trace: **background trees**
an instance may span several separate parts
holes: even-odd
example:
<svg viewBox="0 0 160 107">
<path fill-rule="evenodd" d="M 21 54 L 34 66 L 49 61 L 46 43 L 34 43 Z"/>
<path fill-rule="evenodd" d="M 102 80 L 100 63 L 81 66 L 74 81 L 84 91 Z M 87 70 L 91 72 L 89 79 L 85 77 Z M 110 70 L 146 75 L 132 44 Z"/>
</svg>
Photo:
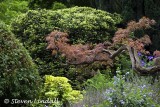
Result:
<svg viewBox="0 0 160 107">
<path fill-rule="evenodd" d="M 113 13 L 115 12 L 122 15 L 123 19 L 123 24 L 120 25 L 120 27 L 124 27 L 130 20 L 134 20 L 138 21 L 142 16 L 145 16 L 155 20 L 157 23 L 155 27 L 149 31 L 147 31 L 153 35 L 150 35 L 151 39 L 154 43 L 148 47 L 151 51 L 154 51 L 156 49 L 160 49 L 160 47 L 157 45 L 160 43 L 159 39 L 160 41 L 158 34 L 159 36 L 159 32 L 158 30 L 160 22 L 159 23 L 160 13 L 160 6 L 159 8 L 160 3 L 159 1 L 151 0 L 113 0 L 89 0 L 85 1 L 81 0 L 64 0 L 66 1 L 57 0 L 57 2 L 59 2 L 64 3 L 67 7 L 78 6 L 87 6 L 92 7 L 98 9 L 104 10 L 108 12 Z M 38 0 L 31 0 L 33 1 L 29 3 L 32 5 L 34 5 L 35 4 L 39 6 L 49 3 L 52 4 L 54 4 L 54 1 L 50 1 L 46 2 L 43 0 L 43 3 L 37 3 Z M 43 7 L 48 9 L 50 7 Z M 33 2 L 35 3 L 32 3 Z"/>
<path fill-rule="evenodd" d="M 160 2 L 159 1 L 151 0 L 113 0 L 86 0 L 88 1 L 82 0 L 51 0 L 46 2 L 45 0 L 37 1 L 39 0 L 31 0 L 30 3 L 31 8 L 35 6 L 34 5 L 41 7 L 39 8 L 44 8 L 48 9 L 51 8 L 51 5 L 54 4 L 55 1 L 63 3 L 69 7 L 72 6 L 87 6 L 92 7 L 98 9 L 104 10 L 112 13 L 113 12 L 120 13 L 118 14 L 123 14 L 124 17 L 125 21 L 129 21 L 130 20 L 135 19 L 137 20 L 143 16 L 146 16 L 155 19 L 157 21 L 158 21 L 159 13 L 159 6 Z"/>
</svg>

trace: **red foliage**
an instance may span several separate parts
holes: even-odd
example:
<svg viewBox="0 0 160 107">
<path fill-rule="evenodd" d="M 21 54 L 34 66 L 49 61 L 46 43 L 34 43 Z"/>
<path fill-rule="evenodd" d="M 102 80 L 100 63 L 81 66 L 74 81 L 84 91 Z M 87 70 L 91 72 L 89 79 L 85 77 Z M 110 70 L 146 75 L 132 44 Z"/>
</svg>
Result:
<svg viewBox="0 0 160 107">
<path fill-rule="evenodd" d="M 68 63 L 73 64 L 82 64 L 91 63 L 97 61 L 108 61 L 108 63 L 112 63 L 112 58 L 113 58 L 110 51 L 106 50 L 111 46 L 108 45 L 112 45 L 111 47 L 115 45 L 116 44 L 121 44 L 129 46 L 137 50 L 138 51 L 146 53 L 145 49 L 144 51 L 144 46 L 150 44 L 152 44 L 148 35 L 146 35 L 139 39 L 132 38 L 131 39 L 130 34 L 136 30 L 141 29 L 146 29 L 150 27 L 150 25 L 156 24 L 155 23 L 155 21 L 145 17 L 143 17 L 143 18 L 139 20 L 139 22 L 132 21 L 129 23 L 128 24 L 126 29 L 118 29 L 118 30 L 113 38 L 113 44 L 107 43 L 109 42 L 101 43 L 97 44 L 96 46 L 92 46 L 88 44 L 84 45 L 80 44 L 75 45 L 71 45 L 69 44 L 68 35 L 67 33 L 56 31 L 51 32 L 46 38 L 46 40 L 48 43 L 47 49 L 53 50 L 52 53 L 53 55 L 57 54 L 57 51 L 59 51 L 62 55 L 66 57 Z M 119 55 L 116 53 L 116 54 L 112 53 L 115 55 Z M 119 54 L 119 51 L 118 52 Z"/>
<path fill-rule="evenodd" d="M 155 57 L 160 57 L 160 51 L 156 50 L 156 52 L 155 50 L 153 54 L 154 56 Z"/>
<path fill-rule="evenodd" d="M 107 47 L 105 43 L 100 43 L 93 47 L 94 46 L 86 45 L 78 44 L 76 45 L 72 45 L 68 44 L 69 39 L 68 41 L 67 37 L 68 35 L 67 33 L 56 31 L 54 31 L 50 33 L 46 38 L 46 40 L 48 43 L 47 49 L 49 49 L 53 50 L 52 53 L 57 53 L 54 51 L 59 51 L 64 56 L 67 58 L 67 62 L 71 64 L 80 64 L 91 63 L 95 61 L 106 61 L 110 59 L 109 57 L 110 55 L 103 52 L 103 49 L 106 49 Z"/>
<path fill-rule="evenodd" d="M 116 31 L 114 38 L 113 36 L 113 40 L 114 44 L 123 44 L 128 45 L 134 48 L 138 51 L 140 51 L 144 53 L 146 53 L 145 49 L 144 51 L 144 46 L 152 43 L 151 42 L 151 41 L 148 35 L 146 35 L 143 37 L 139 39 L 134 40 L 134 39 L 130 37 L 131 33 L 135 31 L 136 30 L 142 29 L 146 29 L 150 27 L 150 25 L 154 25 L 155 23 L 155 21 L 154 20 L 150 20 L 149 18 L 144 17 L 140 19 L 139 22 L 135 23 L 137 22 L 133 21 L 129 22 L 126 29 L 118 29 L 117 33 Z"/>
</svg>

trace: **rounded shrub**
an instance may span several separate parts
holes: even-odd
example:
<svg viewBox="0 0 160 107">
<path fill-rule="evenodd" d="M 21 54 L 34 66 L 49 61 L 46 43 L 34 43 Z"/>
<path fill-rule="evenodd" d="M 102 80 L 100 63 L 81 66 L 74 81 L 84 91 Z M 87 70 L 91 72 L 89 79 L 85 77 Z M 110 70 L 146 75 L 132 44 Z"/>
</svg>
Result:
<svg viewBox="0 0 160 107">
<path fill-rule="evenodd" d="M 107 12 L 87 7 L 72 7 L 74 8 L 60 9 L 55 11 L 51 10 L 31 10 L 29 11 L 25 14 L 21 15 L 11 23 L 13 33 L 22 41 L 24 45 L 29 51 L 36 64 L 38 65 L 39 71 L 42 74 L 40 75 L 51 74 L 63 76 L 66 76 L 69 68 L 64 59 L 58 55 L 56 56 L 51 56 L 51 52 L 47 50 L 46 49 L 47 45 L 45 39 L 46 35 L 50 33 L 51 31 L 56 30 L 64 31 L 68 33 L 69 33 L 69 38 L 71 43 L 84 43 L 88 42 L 96 43 L 105 41 L 112 37 L 112 35 L 116 29 L 116 24 L 120 23 L 121 19 L 120 15 L 116 14 L 112 14 Z M 76 78 L 72 79 L 75 80 Z"/>
<path fill-rule="evenodd" d="M 92 8 L 86 7 L 72 7 L 74 8 L 70 8 L 53 11 L 51 10 L 31 10 L 26 13 L 26 14 L 19 17 L 12 23 L 13 32 L 16 34 L 22 34 L 20 38 L 22 39 L 23 37 L 24 42 L 28 41 L 32 41 L 36 39 L 38 43 L 43 41 L 38 41 L 41 38 L 45 39 L 44 38 L 45 34 L 50 33 L 53 29 L 57 29 L 63 31 L 68 32 L 70 36 L 70 39 L 74 42 L 80 42 L 80 40 L 84 42 L 90 42 L 94 43 L 106 41 L 108 38 L 114 36 L 112 35 L 111 35 L 116 29 L 115 25 L 119 23 L 120 23 L 121 19 L 120 15 L 116 14 L 112 14 L 101 10 L 97 10 Z"/>
<path fill-rule="evenodd" d="M 83 96 L 80 91 L 76 90 L 73 90 L 70 84 L 69 85 L 69 80 L 65 77 L 55 77 L 51 75 L 45 75 L 45 83 L 44 81 L 43 87 L 40 93 L 39 98 L 41 100 L 45 100 L 49 99 L 54 102 L 52 103 L 47 105 L 47 106 L 52 107 L 61 107 L 63 105 L 65 107 L 70 107 L 69 105 L 71 104 L 79 101 L 82 100 Z M 32 105 L 36 107 L 39 106 L 37 107 L 42 107 L 46 106 L 43 104 L 36 103 Z"/>
<path fill-rule="evenodd" d="M 22 45 L 14 36 L 8 29 L 7 31 L 7 26 L 1 22 L 0 23 L 0 98 L 1 100 L 8 99 L 29 99 L 31 100 L 35 98 L 39 88 L 40 84 L 40 77 L 36 66 L 32 61 L 32 60 L 27 51 Z M 2 103 L 1 101 L 0 106 L 5 106 L 3 102 Z"/>
<path fill-rule="evenodd" d="M 55 10 L 67 8 L 63 3 L 58 2 L 54 2 L 54 4 L 52 6 L 52 10 Z"/>
</svg>

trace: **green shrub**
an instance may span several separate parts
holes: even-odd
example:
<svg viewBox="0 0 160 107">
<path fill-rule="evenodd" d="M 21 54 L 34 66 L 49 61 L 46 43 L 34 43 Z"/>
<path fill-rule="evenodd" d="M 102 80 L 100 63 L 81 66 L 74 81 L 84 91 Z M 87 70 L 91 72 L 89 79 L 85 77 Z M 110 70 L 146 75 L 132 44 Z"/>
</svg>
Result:
<svg viewBox="0 0 160 107">
<path fill-rule="evenodd" d="M 53 7 L 52 5 L 52 10 L 55 10 L 67 8 L 65 5 L 59 2 L 54 2 Z"/>
<path fill-rule="evenodd" d="M 109 75 L 106 79 L 106 75 L 100 73 L 100 71 L 92 78 L 87 80 L 85 84 L 87 85 L 85 86 L 90 86 L 85 89 L 90 90 L 90 89 L 93 90 L 91 89 L 100 90 L 98 91 L 105 89 L 103 88 L 107 88 L 105 87 L 106 85 L 106 80 L 108 79 L 109 80 L 110 79 Z"/>
<path fill-rule="evenodd" d="M 49 99 L 54 102 L 50 104 L 48 104 L 49 107 L 53 107 L 53 106 L 55 107 L 57 105 L 57 107 L 59 107 L 63 104 L 64 105 L 69 105 L 69 103 L 77 102 L 78 101 L 82 99 L 83 97 L 81 93 L 79 92 L 81 91 L 73 90 L 71 86 L 68 82 L 69 80 L 65 77 L 55 77 L 50 75 L 46 75 L 45 77 L 44 88 L 42 88 L 42 90 L 39 97 L 41 97 L 38 99 L 43 100 L 41 99 L 45 100 Z M 41 107 L 40 106 L 44 107 L 44 105 L 42 104 L 40 104 L 36 103 L 38 104 L 34 104 L 32 105 L 37 106 Z M 58 105 L 56 104 L 59 104 L 59 106 Z"/>
<path fill-rule="evenodd" d="M 114 70 L 115 68 L 114 73 L 115 74 L 116 74 L 115 70 L 116 72 L 116 68 L 120 68 L 122 73 L 123 74 L 127 73 L 126 72 L 131 70 L 131 64 L 132 66 L 129 55 L 127 54 L 129 53 L 122 53 L 124 54 L 120 54 L 117 58 L 116 56 L 114 63 Z"/>
<path fill-rule="evenodd" d="M 119 15 L 117 14 L 111 14 L 107 12 L 87 7 L 74 7 L 72 8 L 64 9 L 55 11 L 43 10 L 38 10 L 40 11 L 33 10 L 29 11 L 24 15 L 19 17 L 12 23 L 13 31 L 16 34 L 22 34 L 20 38 L 26 39 L 24 41 L 24 42 L 28 41 L 32 41 L 38 38 L 37 42 L 39 42 L 38 40 L 43 38 L 44 39 L 45 34 L 49 33 L 50 32 L 54 29 L 59 29 L 59 30 L 68 32 L 70 36 L 71 41 L 74 42 L 78 42 L 83 41 L 84 43 L 86 42 L 90 42 L 94 43 L 101 42 L 108 40 L 108 38 L 114 36 L 109 34 L 112 32 L 116 30 L 116 29 L 115 25 L 119 23 L 120 23 L 121 19 Z M 27 39 L 32 39 L 30 40 Z"/>
<path fill-rule="evenodd" d="M 5 0 L 1 2 L 0 3 L 0 20 L 4 21 L 6 24 L 10 24 L 11 20 L 21 14 L 28 11 L 28 7 L 26 6 L 28 6 L 28 2 L 24 0 L 19 1 L 21 0 Z"/>
<path fill-rule="evenodd" d="M 106 86 L 106 82 L 111 80 L 110 79 L 107 75 L 106 77 L 106 73 L 105 75 L 100 73 L 99 71 L 98 74 L 93 77 L 94 78 L 89 79 L 85 82 L 85 86 L 84 90 L 85 88 L 83 95 L 84 93 L 84 96 L 83 100 L 79 102 L 76 104 L 77 103 L 72 104 L 72 106 L 70 107 L 91 107 L 95 105 L 96 104 L 100 104 L 104 101 L 105 101 L 104 95 L 101 93 L 105 93 L 104 92 L 107 87 Z"/>
<path fill-rule="evenodd" d="M 32 61 L 31 57 L 30 57 L 28 52 L 17 39 L 16 40 L 14 36 L 10 31 L 9 33 L 8 27 L 4 23 L 0 22 L 0 98 L 1 100 L 8 99 L 30 99 L 30 100 L 35 98 L 37 94 L 38 90 L 40 86 L 40 77 L 36 66 Z M 0 105 L 5 106 L 3 102 L 1 102 Z"/>
<path fill-rule="evenodd" d="M 114 32 L 116 28 L 116 24 L 120 22 L 121 20 L 120 16 L 117 14 L 111 14 L 107 12 L 87 7 L 74 7 L 72 8 L 62 9 L 56 11 L 48 10 L 31 10 L 29 11 L 25 14 L 20 16 L 15 20 L 12 23 L 12 30 L 17 37 L 22 41 L 24 45 L 29 51 L 36 64 L 38 65 L 39 71 L 42 75 L 49 74 L 65 76 L 68 75 L 68 69 L 70 68 L 66 63 L 64 59 L 57 55 L 58 56 L 51 56 L 51 52 L 46 50 L 47 45 L 45 41 L 45 36 L 53 30 L 58 29 L 62 31 L 65 31 L 69 33 L 69 39 L 74 43 L 80 43 L 91 42 L 95 43 L 98 42 L 102 42 L 111 38 L 112 33 Z M 76 80 L 76 76 L 71 78 L 74 78 L 72 79 L 68 78 L 71 80 Z M 92 70 L 88 71 L 89 72 Z"/>
</svg>

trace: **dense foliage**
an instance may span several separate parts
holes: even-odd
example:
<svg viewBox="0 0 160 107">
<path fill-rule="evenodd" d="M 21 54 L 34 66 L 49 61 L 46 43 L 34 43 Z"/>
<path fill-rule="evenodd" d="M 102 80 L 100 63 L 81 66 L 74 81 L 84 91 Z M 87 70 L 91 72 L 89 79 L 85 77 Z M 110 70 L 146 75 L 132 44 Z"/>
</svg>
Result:
<svg viewBox="0 0 160 107">
<path fill-rule="evenodd" d="M 39 99 L 41 100 L 45 100 L 49 99 L 53 101 L 55 103 L 48 104 L 49 107 L 59 107 L 63 105 L 67 107 L 69 107 L 69 104 L 71 104 L 81 100 L 83 97 L 79 90 L 73 90 L 71 86 L 68 82 L 69 80 L 67 78 L 63 77 L 55 77 L 50 75 L 46 75 L 45 78 L 44 87 L 43 87 L 41 92 L 40 93 Z M 35 106 L 44 107 L 44 104 L 40 104 L 36 103 L 38 104 L 32 104 Z"/>
<path fill-rule="evenodd" d="M 0 23 L 0 96 L 1 100 L 4 100 L 5 98 L 12 99 L 10 98 L 28 99 L 32 99 L 36 98 L 36 95 L 39 89 L 41 81 L 36 65 L 33 63 L 31 57 L 30 57 L 28 52 L 17 39 L 15 39 L 14 35 L 8 30 L 6 25 L 2 23 Z M 2 101 L 1 104 L 3 104 Z"/>
<path fill-rule="evenodd" d="M 34 60 L 37 65 L 38 65 L 39 71 L 42 75 L 46 74 L 63 75 L 67 75 L 74 80 L 77 80 L 71 76 L 67 70 L 68 69 L 70 69 L 70 67 L 66 65 L 63 57 L 59 57 L 58 55 L 54 56 L 51 56 L 51 52 L 46 50 L 46 46 L 47 46 L 45 39 L 46 35 L 50 33 L 52 30 L 57 29 L 59 30 L 68 32 L 70 36 L 69 37 L 71 41 L 69 42 L 78 43 L 92 42 L 93 43 L 98 42 L 102 42 L 111 38 L 111 34 L 116 30 L 116 24 L 118 24 L 121 20 L 120 15 L 116 14 L 111 14 L 107 12 L 86 7 L 74 7 L 72 8 L 64 9 L 55 11 L 47 10 L 31 10 L 29 11 L 25 14 L 18 17 L 12 24 L 12 30 L 16 35 L 23 43 L 25 47 L 29 50 L 30 54 Z"/>
<path fill-rule="evenodd" d="M 6 24 L 10 24 L 13 18 L 14 18 L 23 13 L 27 12 L 29 8 L 26 6 L 28 6 L 28 2 L 24 0 L 19 1 L 21 0 L 11 0 L 13 1 L 9 0 L 5 0 L 1 2 L 0 3 L 0 20 L 5 22 Z"/>
<path fill-rule="evenodd" d="M 47 0 L 49 1 L 43 0 L 30 0 L 29 3 L 29 8 L 34 9 L 41 8 L 42 9 L 46 8 L 44 9 L 51 9 L 53 5 L 55 5 L 58 1 L 59 3 L 64 5 L 65 4 L 67 3 L 67 0 Z M 60 6 L 61 7 L 63 5 Z"/>
<path fill-rule="evenodd" d="M 152 41 L 155 43 L 148 47 L 151 51 L 154 51 L 156 49 L 160 49 L 160 45 L 159 47 L 158 45 L 160 41 L 159 36 L 159 31 L 158 31 L 160 23 L 159 19 L 160 17 L 160 9 L 159 4 L 160 6 L 160 1 L 158 0 L 86 0 L 56 0 L 59 2 L 63 3 L 69 7 L 74 6 L 86 6 L 98 9 L 107 11 L 108 12 L 113 13 L 115 12 L 122 15 L 123 19 L 123 24 L 120 26 L 124 27 L 127 22 L 131 20 L 139 20 L 141 17 L 146 16 L 150 18 L 155 20 L 157 22 L 157 26 L 153 29 L 149 31 L 146 31 L 153 35 L 149 35 L 152 37 Z M 43 5 L 45 5 L 44 7 L 48 9 L 47 4 L 53 4 L 54 1 L 51 0 L 47 2 L 44 0 L 41 1 L 37 0 L 31 0 L 30 3 L 30 5 L 38 5 L 39 7 L 43 7 Z"/>
<path fill-rule="evenodd" d="M 55 10 L 67 8 L 65 5 L 59 2 L 54 2 L 54 4 L 52 6 L 52 10 Z"/>
<path fill-rule="evenodd" d="M 158 21 L 160 8 L 159 7 L 160 2 L 157 0 L 158 1 L 152 0 L 138 0 L 140 1 L 132 0 L 113 0 L 115 1 L 109 0 L 75 0 L 51 0 L 47 2 L 44 0 L 38 1 L 40 0 L 32 0 L 28 3 L 30 4 L 30 8 L 38 8 L 36 7 L 45 8 L 51 8 L 52 4 L 56 1 L 63 3 L 69 7 L 74 5 L 75 6 L 86 6 L 98 9 L 104 10 L 110 12 L 115 12 L 123 15 L 123 16 L 126 22 L 132 19 L 136 19 L 137 20 L 143 16 L 146 16 L 155 19 L 157 21 Z"/>
<path fill-rule="evenodd" d="M 126 50 L 128 51 L 132 64 L 132 69 L 144 75 L 147 74 L 153 74 L 160 71 L 160 67 L 158 64 L 159 62 L 157 57 L 159 57 L 159 51 L 155 51 L 154 54 L 155 59 L 154 57 L 155 66 L 147 68 L 144 68 L 144 67 L 140 65 L 140 60 L 138 56 L 138 52 L 142 52 L 149 55 L 151 53 L 150 52 L 145 50 L 145 46 L 151 44 L 150 36 L 146 35 L 142 36 L 144 37 L 138 38 L 133 35 L 132 35 L 136 30 L 147 29 L 151 28 L 152 25 L 155 25 L 155 21 L 145 17 L 142 17 L 138 22 L 132 21 L 128 23 L 126 28 L 124 29 L 119 29 L 115 34 L 113 38 L 113 42 L 112 43 L 105 41 L 107 42 L 96 44 L 95 46 L 78 44 L 72 45 L 68 43 L 69 39 L 67 38 L 69 34 L 62 32 L 57 31 L 53 31 L 46 37 L 46 41 L 48 42 L 47 50 L 48 49 L 52 50 L 52 54 L 54 55 L 58 52 L 62 54 L 62 56 L 66 58 L 68 64 L 78 65 L 83 64 L 90 64 L 96 62 L 96 61 L 101 62 L 105 61 L 107 65 L 107 63 L 112 66 L 112 61 L 114 61 L 115 57 L 119 55 L 122 52 Z M 111 49 L 116 46 L 120 45 L 121 47 L 115 51 L 114 49 Z"/>
<path fill-rule="evenodd" d="M 67 63 L 72 64 L 80 65 L 81 64 L 93 63 L 95 61 L 104 61 L 109 62 L 109 55 L 104 53 L 104 49 L 108 47 L 103 43 L 96 44 L 96 46 L 85 45 L 79 44 L 71 45 L 67 43 L 70 40 L 66 37 L 68 37 L 68 34 L 63 32 L 56 31 L 52 31 L 46 38 L 46 40 L 48 43 L 47 49 L 53 50 L 52 51 L 52 55 L 56 55 L 57 52 L 60 52 L 64 58 L 65 56 L 67 60 Z"/>
<path fill-rule="evenodd" d="M 39 38 L 40 39 L 44 38 L 44 35 L 51 31 L 51 30 L 56 29 L 63 31 L 69 32 L 71 40 L 74 42 L 77 42 L 81 40 L 84 42 L 88 42 L 89 41 L 94 43 L 97 42 L 101 42 L 106 40 L 110 37 L 111 37 L 110 33 L 114 34 L 113 33 L 116 29 L 115 25 L 119 23 L 120 23 L 121 19 L 120 15 L 116 14 L 111 14 L 107 12 L 86 7 L 75 7 L 71 8 L 54 11 L 44 10 L 35 11 L 33 10 L 26 13 L 26 14 L 19 17 L 12 23 L 13 31 L 16 34 L 22 34 L 23 39 L 25 38 L 29 38 L 35 39 Z M 34 34 L 35 35 L 37 36 L 33 38 Z M 28 40 L 24 40 L 24 42 L 26 41 Z"/>
</svg>

